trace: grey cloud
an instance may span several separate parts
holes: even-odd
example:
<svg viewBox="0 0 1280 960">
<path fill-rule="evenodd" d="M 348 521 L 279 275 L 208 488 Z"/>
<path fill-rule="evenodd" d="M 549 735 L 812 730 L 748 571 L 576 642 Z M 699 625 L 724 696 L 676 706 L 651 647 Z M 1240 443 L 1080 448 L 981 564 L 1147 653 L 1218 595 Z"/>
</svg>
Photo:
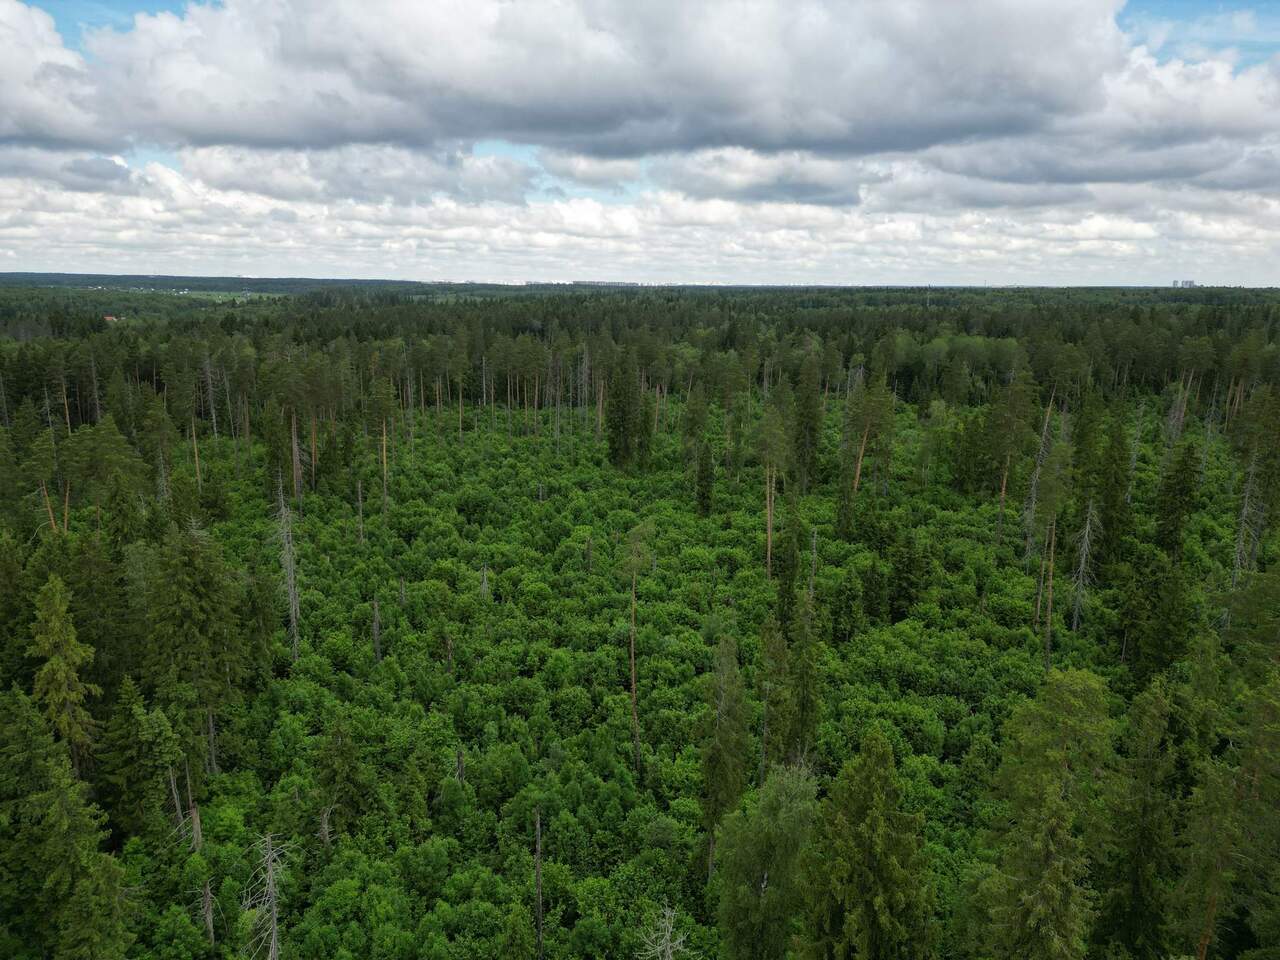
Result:
<svg viewBox="0 0 1280 960">
<path fill-rule="evenodd" d="M 654 174 L 659 183 L 701 199 L 718 197 L 750 202 L 789 202 L 819 205 L 848 206 L 860 203 L 860 185 L 880 177 L 856 161 L 834 160 L 797 152 L 766 154 L 732 148 L 663 158 L 654 164 Z"/>
<path fill-rule="evenodd" d="M 250 192 L 282 200 L 320 202 L 348 199 L 401 204 L 423 202 L 440 193 L 473 202 L 488 200 L 521 201 L 537 173 L 532 166 L 506 157 L 478 156 L 461 148 L 429 151 L 392 146 L 355 144 L 330 149 L 296 150 L 273 150 L 238 147 L 214 147 L 185 149 L 180 155 L 184 171 L 216 189 Z"/>
<path fill-rule="evenodd" d="M 324 147 L 353 142 L 430 143 L 498 137 L 606 157 L 731 145 L 763 150 L 798 149 L 853 153 L 916 148 L 957 138 L 1036 130 L 1051 116 L 1077 114 L 1102 100 L 1102 76 L 1123 62 L 1124 41 L 1113 21 L 1117 0 L 956 3 L 952 0 L 850 3 L 768 0 L 752 3 L 603 0 L 502 2 L 478 0 L 465 6 L 343 0 L 284 0 L 271 4 L 229 0 L 221 7 L 191 5 L 181 18 L 168 14 L 140 17 L 130 32 L 98 32 L 89 42 L 100 95 L 119 110 L 132 135 L 182 144 Z"/>
</svg>

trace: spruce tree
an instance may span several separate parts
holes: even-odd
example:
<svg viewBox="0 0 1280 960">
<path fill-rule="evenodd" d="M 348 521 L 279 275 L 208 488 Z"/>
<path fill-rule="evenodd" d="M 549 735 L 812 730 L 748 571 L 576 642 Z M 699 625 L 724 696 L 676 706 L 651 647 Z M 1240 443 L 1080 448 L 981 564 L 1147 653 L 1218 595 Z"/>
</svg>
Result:
<svg viewBox="0 0 1280 960">
<path fill-rule="evenodd" d="M 905 813 L 891 745 L 882 732 L 874 728 L 863 737 L 858 757 L 844 764 L 819 812 L 814 841 L 807 858 L 807 940 L 811 955 L 827 960 L 914 960 L 930 955 L 928 931 L 929 891 L 922 853 L 923 816 Z"/>
<path fill-rule="evenodd" d="M 1162 476 L 1155 507 L 1156 523 L 1156 543 L 1175 563 L 1180 559 L 1183 547 L 1182 542 L 1183 531 L 1187 520 L 1195 508 L 1200 476 L 1200 456 L 1198 447 L 1194 440 L 1187 440 L 1181 446 Z"/>
<path fill-rule="evenodd" d="M 1119 774 L 1107 799 L 1108 817 L 1113 836 L 1104 873 L 1106 893 L 1095 937 L 1103 944 L 1119 944 L 1133 960 L 1156 960 L 1168 956 L 1167 912 L 1171 878 L 1176 875 L 1173 841 L 1175 814 L 1172 783 L 1176 759 L 1169 738 L 1170 698 L 1163 682 L 1158 679 L 1131 703 L 1122 743 Z"/>
<path fill-rule="evenodd" d="M 730 634 L 722 634 L 717 645 L 714 670 L 708 695 L 709 719 L 702 750 L 702 766 L 705 791 L 703 802 L 704 823 L 710 839 L 708 853 L 708 874 L 714 866 L 714 835 L 721 818 L 736 805 L 746 784 L 748 742 L 745 693 L 737 658 L 737 643 Z"/>
<path fill-rule="evenodd" d="M 1097 838 L 1101 787 L 1112 759 L 1112 731 L 1107 709 L 1105 682 L 1095 675 L 1080 670 L 1050 671 L 1036 699 L 1019 705 L 1006 725 L 1004 758 L 995 781 L 1002 814 L 995 824 L 996 862 L 980 891 L 990 920 L 995 956 L 1003 960 L 1079 960 L 1084 957 L 1094 910 L 1094 895 L 1087 882 Z"/>
<path fill-rule="evenodd" d="M 52 574 L 36 598 L 36 619 L 32 628 L 33 639 L 28 653 L 43 661 L 35 675 L 33 693 L 35 701 L 40 704 L 51 727 L 68 746 L 73 773 L 78 776 L 91 747 L 95 723 L 85 704 L 88 697 L 99 695 L 100 688 L 81 679 L 80 673 L 93 662 L 94 649 L 77 641 L 76 631 L 68 610 L 70 598 L 63 581 Z"/>
<path fill-rule="evenodd" d="M 130 941 L 126 925 L 128 913 L 123 873 L 112 857 L 101 851 L 103 813 L 87 800 L 87 787 L 73 775 L 65 748 L 55 742 L 32 700 L 17 690 L 0 693 L 0 919 L 0 945 L 6 933 L 34 956 L 47 956 L 59 960 L 115 960 L 124 956 Z"/>
</svg>

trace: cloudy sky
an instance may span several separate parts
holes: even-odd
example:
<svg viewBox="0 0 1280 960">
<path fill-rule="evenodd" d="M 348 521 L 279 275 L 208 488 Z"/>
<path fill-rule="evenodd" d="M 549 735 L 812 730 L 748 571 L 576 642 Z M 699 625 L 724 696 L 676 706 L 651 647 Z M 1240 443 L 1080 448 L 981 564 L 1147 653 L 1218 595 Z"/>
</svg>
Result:
<svg viewBox="0 0 1280 960">
<path fill-rule="evenodd" d="M 207 3 L 134 0 L 0 0 L 0 270 L 519 280 L 611 279 L 649 281 L 780 283 L 1168 283 L 1178 277 L 1227 284 L 1280 284 L 1280 2 L 1192 0 L 390 0 L 225 0 Z"/>
</svg>

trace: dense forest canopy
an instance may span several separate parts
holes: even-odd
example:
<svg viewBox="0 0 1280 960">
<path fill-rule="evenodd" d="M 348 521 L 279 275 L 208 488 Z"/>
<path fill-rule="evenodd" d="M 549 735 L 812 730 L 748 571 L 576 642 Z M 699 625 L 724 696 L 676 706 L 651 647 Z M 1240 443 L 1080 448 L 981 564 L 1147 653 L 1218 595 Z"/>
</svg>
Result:
<svg viewBox="0 0 1280 960">
<path fill-rule="evenodd" d="M 915 958 L 1278 958 L 1280 934 L 1280 293 L 1229 289 L 520 288 L 245 281 L 208 284 L 10 277 L 0 296 L 0 955 L 17 958 Z"/>
</svg>

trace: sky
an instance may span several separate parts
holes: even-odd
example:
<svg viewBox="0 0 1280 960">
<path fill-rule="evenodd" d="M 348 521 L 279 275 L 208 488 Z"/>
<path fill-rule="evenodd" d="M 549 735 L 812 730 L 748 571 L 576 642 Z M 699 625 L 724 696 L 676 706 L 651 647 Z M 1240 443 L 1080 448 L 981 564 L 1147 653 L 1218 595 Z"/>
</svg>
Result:
<svg viewBox="0 0 1280 960">
<path fill-rule="evenodd" d="M 608 280 L 693 283 L 950 284 L 1280 284 L 1280 2 L 1273 0 L 708 0 L 223 0 L 0 0 L 0 271 L 529 281 Z"/>
</svg>

